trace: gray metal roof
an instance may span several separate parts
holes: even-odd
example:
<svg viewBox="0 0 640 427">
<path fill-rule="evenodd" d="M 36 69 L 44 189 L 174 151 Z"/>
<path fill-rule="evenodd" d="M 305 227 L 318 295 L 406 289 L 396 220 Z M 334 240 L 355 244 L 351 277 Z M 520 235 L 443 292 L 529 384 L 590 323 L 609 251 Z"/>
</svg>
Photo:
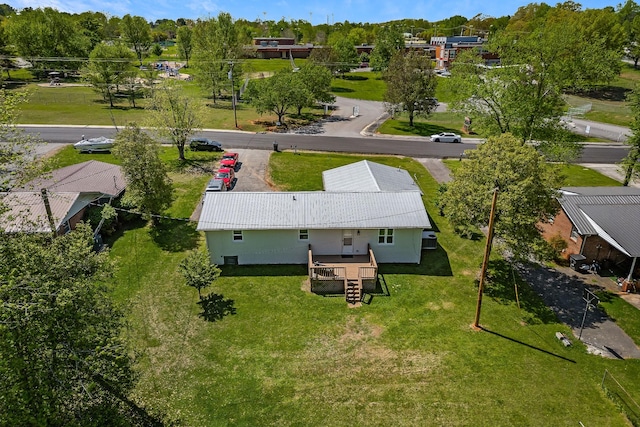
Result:
<svg viewBox="0 0 640 427">
<path fill-rule="evenodd" d="M 631 256 L 640 256 L 640 192 L 636 189 L 629 187 L 595 187 L 587 189 L 583 187 L 562 188 L 563 194 L 559 200 L 563 209 L 581 236 L 598 235 Z"/>
<path fill-rule="evenodd" d="M 45 178 L 39 178 L 32 181 L 20 188 L 14 189 L 14 191 L 38 191 L 42 188 L 46 188 L 52 192 L 100 193 L 104 195 L 116 197 L 122 193 L 126 187 L 126 183 L 120 166 L 93 160 L 88 161 L 55 170 L 51 172 L 49 177 Z"/>
<path fill-rule="evenodd" d="M 0 218 L 0 228 L 8 233 L 21 232 L 51 232 L 51 228 L 49 224 L 45 207 L 40 192 L 12 192 L 10 193 L 0 193 L 0 202 L 8 209 Z M 79 196 L 79 193 L 61 192 L 63 193 L 49 193 L 48 197 L 56 229 L 66 220 L 67 214 L 71 211 Z"/>
<path fill-rule="evenodd" d="M 395 228 L 430 228 L 431 225 L 419 192 L 415 191 L 399 192 L 236 192 L 206 193 L 197 230 L 245 230 L 294 229 Z"/>
<path fill-rule="evenodd" d="M 338 192 L 363 192 L 386 191 L 420 191 L 420 189 L 406 170 L 377 163 L 365 160 L 329 170 L 323 172 L 323 183 L 325 191 Z"/>
</svg>

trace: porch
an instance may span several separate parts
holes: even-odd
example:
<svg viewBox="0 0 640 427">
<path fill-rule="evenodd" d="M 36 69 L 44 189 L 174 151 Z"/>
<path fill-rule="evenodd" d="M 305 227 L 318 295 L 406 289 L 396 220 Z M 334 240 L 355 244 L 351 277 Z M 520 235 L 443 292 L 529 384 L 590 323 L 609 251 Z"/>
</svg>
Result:
<svg viewBox="0 0 640 427">
<path fill-rule="evenodd" d="M 312 292 L 322 294 L 343 293 L 348 303 L 355 305 L 359 305 L 364 291 L 374 291 L 376 287 L 378 268 L 374 253 L 369 245 L 366 255 L 355 255 L 347 257 L 340 255 L 314 255 L 310 244 L 308 254 L 308 272 Z"/>
</svg>

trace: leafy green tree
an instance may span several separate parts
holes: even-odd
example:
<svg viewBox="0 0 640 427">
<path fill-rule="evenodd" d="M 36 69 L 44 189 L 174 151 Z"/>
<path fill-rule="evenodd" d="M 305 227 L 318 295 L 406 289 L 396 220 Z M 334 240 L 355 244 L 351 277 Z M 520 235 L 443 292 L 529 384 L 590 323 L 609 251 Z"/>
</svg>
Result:
<svg viewBox="0 0 640 427">
<path fill-rule="evenodd" d="M 28 93 L 23 91 L 11 91 L 0 88 L 0 142 L 0 171 L 0 191 L 6 191 L 17 184 L 23 183 L 34 177 L 38 171 L 39 163 L 33 161 L 35 154 L 35 144 L 40 140 L 26 133 L 15 125 L 19 113 L 18 109 L 20 105 L 28 100 Z M 0 212 L 2 211 L 0 199 Z"/>
<path fill-rule="evenodd" d="M 331 87 L 332 77 L 331 72 L 324 67 L 308 62 L 300 68 L 296 74 L 306 88 L 312 95 L 314 102 L 327 103 L 335 103 L 335 96 L 331 92 Z"/>
<path fill-rule="evenodd" d="M 337 71 L 343 75 L 352 69 L 358 67 L 359 57 L 354 45 L 349 38 L 342 36 L 332 45 L 332 47 L 336 55 L 338 63 L 337 67 Z"/>
<path fill-rule="evenodd" d="M 338 62 L 339 60 L 337 54 L 333 48 L 329 46 L 323 47 L 314 47 L 309 56 L 308 62 L 312 63 L 316 65 L 320 65 L 324 67 L 333 75 L 337 72 L 338 68 Z"/>
<path fill-rule="evenodd" d="M 622 166 L 624 170 L 625 176 L 623 183 L 624 186 L 628 186 L 633 178 L 640 178 L 640 86 L 636 85 L 633 91 L 627 95 L 627 101 L 633 114 L 633 118 L 631 126 L 632 134 L 626 142 L 630 147 L 628 154 L 622 161 Z"/>
<path fill-rule="evenodd" d="M 495 34 L 486 47 L 488 51 L 497 53 L 501 59 L 501 67 L 486 68 L 478 52 L 466 52 L 459 55 L 452 67 L 452 76 L 446 84 L 452 93 L 452 107 L 474 118 L 474 126 L 489 134 L 511 133 L 523 141 L 533 140 L 547 142 L 551 141 L 554 151 L 548 155 L 556 159 L 565 159 L 577 151 L 577 146 L 561 136 L 566 132 L 559 123 L 565 103 L 562 97 L 565 90 L 579 91 L 599 83 L 605 83 L 616 77 L 619 54 L 606 48 L 606 39 L 602 37 L 583 38 L 578 12 L 565 8 L 558 8 L 534 19 L 540 24 L 529 32 L 514 32 L 508 29 Z M 551 146 L 544 143 L 541 148 Z"/>
<path fill-rule="evenodd" d="M 35 67 L 51 69 L 55 68 L 76 69 L 80 67 L 81 61 L 50 61 L 46 63 L 35 60 L 39 57 L 58 58 L 82 58 L 87 57 L 90 50 L 91 43 L 78 24 L 71 16 L 51 8 L 26 9 L 8 19 L 6 23 L 6 34 L 8 41 L 19 55 L 30 59 Z"/>
<path fill-rule="evenodd" d="M 170 206 L 173 196 L 173 190 L 170 178 L 168 177 L 166 167 L 159 157 L 160 144 L 152 138 L 135 124 L 131 124 L 118 133 L 114 147 L 112 151 L 114 156 L 120 160 L 127 183 L 127 188 L 122 200 L 123 205 L 134 207 L 146 217 L 152 216 L 155 222 L 155 215 L 159 215 Z"/>
<path fill-rule="evenodd" d="M 239 42 L 238 33 L 231 16 L 227 13 L 220 13 L 216 19 L 212 18 L 204 21 L 199 21 L 194 28 L 193 41 L 193 63 L 195 71 L 196 82 L 205 90 L 210 92 L 215 103 L 223 91 L 231 92 L 231 82 L 229 78 L 229 71 L 233 72 L 233 82 L 241 81 L 240 77 L 242 73 L 242 64 L 236 61 L 241 57 L 242 47 Z"/>
<path fill-rule="evenodd" d="M 279 123 L 284 123 L 284 117 L 287 113 L 289 109 L 297 106 L 302 96 L 308 97 L 310 95 L 292 70 L 285 69 L 276 72 L 272 77 L 264 79 L 252 80 L 249 85 L 245 94 L 258 113 L 262 114 L 266 112 L 271 112 L 277 115 Z"/>
<path fill-rule="evenodd" d="M 185 161 L 184 150 L 186 143 L 190 136 L 197 132 L 201 125 L 202 109 L 201 104 L 193 102 L 193 98 L 185 94 L 182 87 L 174 82 L 169 80 L 164 82 L 159 88 L 154 89 L 153 96 L 150 101 L 149 108 L 149 124 L 156 132 L 160 136 L 169 138 L 173 144 L 177 147 L 179 154 L 179 159 Z"/>
<path fill-rule="evenodd" d="M 193 47 L 192 39 L 193 33 L 193 29 L 188 26 L 182 26 L 177 29 L 177 46 L 180 58 L 186 61 L 185 67 L 188 68 L 189 66 L 189 59 L 191 58 Z"/>
<path fill-rule="evenodd" d="M 105 40 L 105 32 L 104 30 L 107 24 L 107 18 L 102 12 L 83 12 L 75 17 L 79 26 L 81 27 L 84 34 L 90 41 L 90 50 L 94 49 L 96 45 Z"/>
<path fill-rule="evenodd" d="M 431 58 L 418 51 L 412 51 L 405 54 L 402 50 L 397 52 L 392 56 L 388 67 L 384 73 L 384 79 L 387 84 L 384 100 L 388 110 L 395 111 L 400 110 L 406 111 L 409 117 L 409 125 L 414 127 L 414 116 L 428 116 L 437 105 L 433 102 L 436 84 L 436 79 Z"/>
<path fill-rule="evenodd" d="M 467 150 L 467 158 L 454 173 L 454 179 L 449 183 L 441 197 L 440 206 L 444 214 L 451 222 L 457 232 L 468 235 L 476 232 L 477 228 L 487 226 L 489 221 L 492 193 L 495 188 L 499 190 L 495 228 L 495 235 L 516 258 L 524 259 L 530 255 L 545 256 L 548 248 L 537 227 L 540 222 L 545 222 L 557 212 L 556 194 L 562 180 L 535 149 L 509 134 L 490 138 L 475 150 Z"/>
<path fill-rule="evenodd" d="M 120 28 L 123 36 L 129 45 L 135 52 L 141 66 L 143 58 L 147 56 L 151 47 L 152 42 L 151 29 L 147 21 L 143 17 L 137 16 L 132 16 L 127 13 L 122 19 Z"/>
<path fill-rule="evenodd" d="M 96 46 L 89 56 L 89 60 L 86 66 L 82 71 L 83 78 L 97 91 L 102 94 L 104 99 L 109 101 L 110 107 L 113 108 L 114 94 L 117 90 L 119 86 L 135 75 L 132 65 L 136 58 L 134 53 L 126 46 L 120 43 L 110 43 L 108 44 L 103 42 Z"/>
<path fill-rule="evenodd" d="M 151 53 L 156 56 L 160 57 L 162 55 L 163 51 L 163 49 L 161 45 L 156 43 L 157 44 L 154 44 L 151 50 Z"/>
<path fill-rule="evenodd" d="M 132 359 L 122 332 L 123 316 L 112 303 L 107 285 L 112 269 L 107 252 L 97 253 L 93 252 L 93 232 L 89 226 L 81 224 L 74 231 L 54 239 L 43 234 L 0 234 L 0 313 L 0 375 L 3 385 L 0 389 L 0 425 L 59 425 L 76 426 L 131 425 L 133 421 L 127 413 L 129 409 L 140 409 L 127 397 L 135 382 Z"/>
<path fill-rule="evenodd" d="M 210 286 L 219 276 L 221 272 L 217 265 L 211 264 L 211 261 L 207 252 L 197 250 L 192 252 L 180 263 L 179 268 L 185 279 L 187 285 L 195 288 L 198 292 L 199 299 L 202 300 L 202 290 Z"/>
<path fill-rule="evenodd" d="M 401 30 L 396 26 L 383 26 L 376 35 L 375 45 L 370 58 L 371 67 L 377 71 L 384 71 L 387 67 L 393 55 L 398 51 L 404 49 L 404 40 Z"/>
</svg>

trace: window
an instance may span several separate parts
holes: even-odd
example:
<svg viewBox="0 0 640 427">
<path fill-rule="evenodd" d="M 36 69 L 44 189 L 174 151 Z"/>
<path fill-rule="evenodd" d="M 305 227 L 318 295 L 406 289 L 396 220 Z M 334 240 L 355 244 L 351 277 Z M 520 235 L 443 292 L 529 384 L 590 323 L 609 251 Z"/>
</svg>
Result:
<svg viewBox="0 0 640 427">
<path fill-rule="evenodd" d="M 579 235 L 577 230 L 574 225 L 571 230 L 570 237 L 572 240 L 577 241 Z"/>
<path fill-rule="evenodd" d="M 243 241 L 243 234 L 242 230 L 233 230 L 233 241 Z"/>
<path fill-rule="evenodd" d="M 380 244 L 393 244 L 393 229 L 379 229 L 378 242 Z"/>
<path fill-rule="evenodd" d="M 309 240 L 309 233 L 308 229 L 303 229 L 299 230 L 299 240 L 303 240 L 305 241 Z"/>
<path fill-rule="evenodd" d="M 64 234 L 67 234 L 71 232 L 71 226 L 69 221 L 65 221 L 63 225 L 64 230 Z"/>
</svg>

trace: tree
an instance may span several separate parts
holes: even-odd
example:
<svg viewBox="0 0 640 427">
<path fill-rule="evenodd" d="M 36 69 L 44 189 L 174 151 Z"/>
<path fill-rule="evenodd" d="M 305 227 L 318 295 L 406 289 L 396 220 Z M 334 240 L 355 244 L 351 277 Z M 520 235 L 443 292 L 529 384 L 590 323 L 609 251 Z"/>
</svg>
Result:
<svg viewBox="0 0 640 427">
<path fill-rule="evenodd" d="M 119 85 L 124 83 L 128 79 L 135 76 L 135 72 L 131 66 L 136 56 L 126 46 L 120 43 L 100 43 L 94 49 L 89 56 L 89 60 L 86 67 L 82 71 L 83 78 L 96 90 L 102 94 L 104 99 L 109 101 L 110 107 L 113 108 L 113 96 Z"/>
<path fill-rule="evenodd" d="M 292 71 L 288 69 L 284 69 L 276 72 L 271 78 L 252 80 L 249 85 L 245 94 L 249 101 L 260 115 L 266 112 L 271 112 L 277 115 L 280 123 L 284 123 L 284 117 L 290 108 L 297 106 L 302 96 L 308 97 L 310 95 Z"/>
<path fill-rule="evenodd" d="M 0 234 L 0 305 L 0 375 L 3 385 L 0 389 L 0 425 L 68 425 L 72 426 L 131 425 L 129 410 L 142 410 L 126 397 L 135 383 L 132 360 L 123 333 L 123 315 L 113 305 L 106 285 L 112 269 L 107 252 L 95 253 L 93 249 L 93 232 L 89 226 L 81 224 L 73 232 L 55 238 L 42 234 Z"/>
<path fill-rule="evenodd" d="M 202 301 L 202 290 L 210 286 L 219 276 L 221 272 L 217 265 L 211 264 L 211 261 L 207 253 L 203 251 L 193 251 L 184 259 L 183 259 L 179 266 L 181 272 L 185 278 L 187 285 L 197 289 L 199 298 Z"/>
<path fill-rule="evenodd" d="M 308 62 L 313 64 L 322 66 L 326 68 L 333 75 L 337 72 L 338 68 L 338 57 L 336 51 L 331 47 L 328 46 L 324 47 L 317 47 L 312 50 L 308 58 Z"/>
<path fill-rule="evenodd" d="M 4 142 L 0 146 L 0 191 L 6 191 L 12 187 L 33 178 L 37 174 L 40 164 L 32 160 L 35 156 L 35 144 L 40 141 L 36 138 L 24 132 L 22 128 L 16 126 L 19 105 L 27 101 L 28 97 L 27 92 L 15 91 L 0 89 L 0 141 Z"/>
<path fill-rule="evenodd" d="M 219 13 L 218 18 L 198 22 L 194 29 L 193 40 L 193 62 L 196 80 L 201 87 L 211 93 L 214 103 L 223 90 L 231 92 L 231 87 L 229 79 L 229 70 L 233 73 L 233 81 L 237 82 L 241 81 L 242 68 L 241 64 L 236 62 L 241 56 L 242 47 L 239 43 L 237 30 L 230 15 L 226 13 Z"/>
<path fill-rule="evenodd" d="M 182 87 L 172 81 L 164 81 L 161 87 L 155 89 L 148 108 L 149 114 L 149 121 L 150 127 L 154 128 L 158 135 L 170 138 L 171 142 L 177 147 L 179 154 L 179 160 L 185 161 L 184 151 L 185 145 L 189 137 L 199 130 L 201 125 L 202 109 L 201 105 L 193 101 L 193 99 L 184 93 Z"/>
<path fill-rule="evenodd" d="M 404 49 L 404 39 L 400 30 L 397 26 L 383 26 L 376 35 L 375 45 L 370 58 L 371 67 L 376 71 L 385 70 L 387 67 L 392 56 L 398 51 Z"/>
<path fill-rule="evenodd" d="M 600 36 L 584 39 L 577 12 L 564 9 L 555 9 L 537 20 L 542 20 L 531 32 L 513 33 L 509 29 L 495 34 L 486 47 L 488 51 L 496 53 L 501 57 L 501 67 L 486 68 L 479 52 L 462 52 L 452 66 L 452 77 L 446 82 L 453 96 L 452 107 L 474 118 L 475 127 L 488 134 L 511 133 L 522 140 L 565 142 L 561 144 L 555 144 L 553 156 L 566 159 L 569 153 L 577 152 L 577 146 L 561 136 L 566 133 L 559 120 L 564 110 L 563 90 L 579 91 L 600 82 L 607 83 L 617 74 L 618 53 L 605 49 L 606 39 Z"/>
<path fill-rule="evenodd" d="M 330 71 L 324 67 L 310 62 L 307 62 L 300 68 L 296 74 L 299 79 L 311 94 L 314 102 L 327 103 L 335 103 L 335 96 L 330 93 L 331 87 L 332 76 Z M 299 110 L 297 114 L 301 114 Z"/>
<path fill-rule="evenodd" d="M 18 54 L 29 59 L 37 67 L 50 69 L 54 68 L 79 68 L 81 63 L 80 58 L 87 57 L 90 50 L 91 42 L 76 21 L 69 15 L 50 8 L 42 9 L 24 9 L 18 14 L 11 16 L 6 23 L 6 35 L 9 42 Z M 39 57 L 56 58 L 65 58 L 65 60 L 45 62 L 37 61 Z M 78 61 L 70 61 L 69 58 L 78 58 Z"/>
<path fill-rule="evenodd" d="M 337 71 L 343 75 L 347 72 L 356 67 L 357 69 L 359 57 L 354 45 L 349 38 L 342 36 L 332 45 L 332 47 L 336 55 L 338 63 L 337 67 Z"/>
<path fill-rule="evenodd" d="M 134 124 L 130 124 L 116 136 L 115 144 L 112 151 L 114 156 L 120 160 L 127 184 L 127 188 L 122 200 L 123 205 L 134 207 L 146 217 L 152 216 L 155 221 L 155 215 L 161 214 L 172 203 L 173 191 L 171 181 L 167 174 L 166 168 L 159 156 L 160 144 Z"/>
<path fill-rule="evenodd" d="M 627 101 L 633 114 L 633 119 L 631 125 L 632 134 L 625 143 L 631 147 L 627 155 L 622 161 L 622 165 L 624 169 L 625 177 L 623 183 L 626 187 L 634 177 L 640 178 L 640 94 L 640 86 L 636 85 L 633 90 L 627 96 Z"/>
<path fill-rule="evenodd" d="M 536 150 L 508 133 L 489 139 L 475 150 L 467 150 L 467 158 L 454 173 L 454 179 L 449 183 L 441 197 L 440 208 L 459 234 L 473 234 L 478 227 L 488 226 L 491 201 L 491 194 L 496 187 L 499 191 L 495 228 L 495 235 L 515 257 L 523 259 L 530 255 L 544 256 L 548 248 L 537 227 L 540 222 L 546 222 L 557 210 L 556 196 L 561 180 Z"/>
<path fill-rule="evenodd" d="M 437 105 L 432 101 L 435 93 L 436 79 L 431 59 L 422 52 L 411 51 L 406 54 L 402 51 L 398 51 L 392 57 L 388 67 L 384 73 L 384 79 L 387 84 L 384 100 L 389 110 L 397 111 L 399 109 L 406 111 L 409 117 L 409 125 L 414 127 L 414 116 L 428 116 Z"/>
<path fill-rule="evenodd" d="M 177 29 L 177 46 L 180 58 L 186 61 L 185 67 L 188 68 L 193 48 L 192 40 L 193 30 L 190 26 L 182 26 Z"/>
<path fill-rule="evenodd" d="M 151 30 L 149 24 L 143 17 L 137 16 L 132 16 L 128 14 L 122 18 L 121 25 L 121 30 L 127 42 L 135 52 L 141 66 L 143 58 L 147 56 L 152 43 Z"/>
</svg>

